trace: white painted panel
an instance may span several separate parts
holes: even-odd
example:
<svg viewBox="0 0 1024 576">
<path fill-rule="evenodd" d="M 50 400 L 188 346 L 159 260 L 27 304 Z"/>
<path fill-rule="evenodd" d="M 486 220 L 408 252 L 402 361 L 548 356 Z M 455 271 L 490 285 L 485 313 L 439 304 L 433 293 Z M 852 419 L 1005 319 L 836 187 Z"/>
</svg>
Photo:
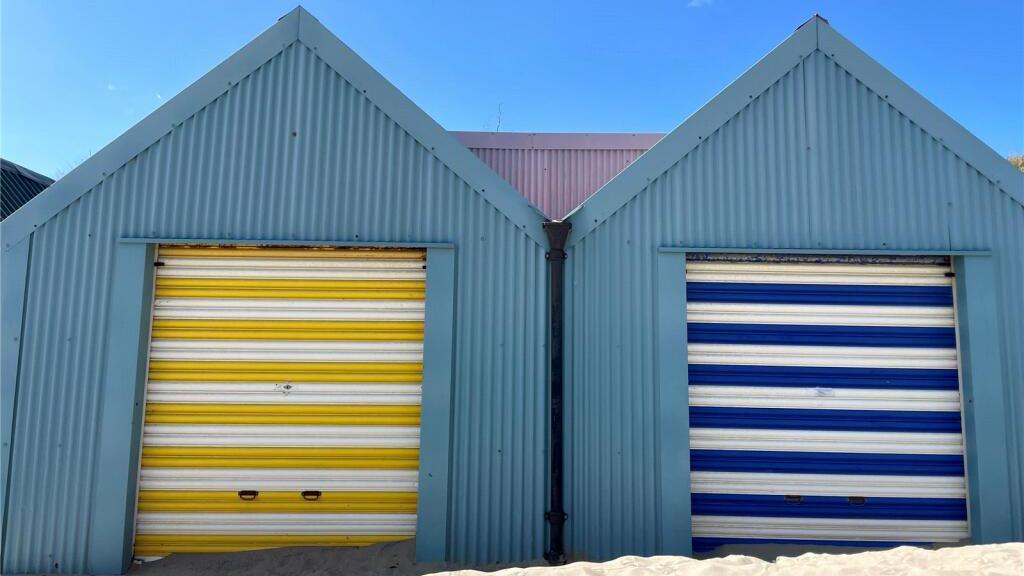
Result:
<svg viewBox="0 0 1024 576">
<path fill-rule="evenodd" d="M 689 302 L 687 306 L 687 321 L 693 323 L 789 324 L 804 325 L 869 326 L 918 327 L 952 327 L 954 323 L 953 307 L 824 305 L 714 302 Z"/>
<path fill-rule="evenodd" d="M 422 362 L 422 342 L 346 341 L 293 340 L 289 341 L 153 339 L 149 358 L 159 360 L 233 361 L 318 362 L 382 362 L 413 363 Z"/>
<path fill-rule="evenodd" d="M 417 448 L 419 444 L 419 428 L 396 426 L 296 426 L 274 425 L 202 425 L 148 424 L 144 427 L 144 445 L 151 446 L 249 446 L 348 447 Z"/>
<path fill-rule="evenodd" d="M 948 542 L 956 541 L 968 536 L 966 521 L 854 519 L 804 518 L 692 516 L 694 537 L 797 539 L 834 540 Z"/>
<path fill-rule="evenodd" d="M 689 406 L 760 408 L 915 411 L 960 411 L 960 396 L 958 391 L 885 389 L 867 389 L 783 387 L 728 386 L 690 385 L 689 390 Z"/>
<path fill-rule="evenodd" d="M 366 300 L 240 299 L 160 298 L 155 301 L 154 318 L 217 319 L 284 320 L 339 320 L 362 321 L 424 321 L 424 300 Z"/>
<path fill-rule="evenodd" d="M 312 469 L 273 469 L 263 468 L 247 469 L 229 468 L 225 469 L 211 468 L 143 468 L 140 480 L 140 490 L 197 490 L 216 491 L 223 490 L 236 491 L 241 485 L 247 489 L 263 491 L 301 491 L 313 486 L 322 491 L 372 491 L 393 492 L 416 491 L 418 484 L 418 470 Z"/>
<path fill-rule="evenodd" d="M 764 345 L 754 344 L 700 344 L 688 344 L 688 362 L 693 364 L 742 365 L 832 367 L 944 369 L 957 369 L 956 348 L 912 348 L 878 347 L 811 346 Z"/>
<path fill-rule="evenodd" d="M 732 262 L 716 261 L 689 261 L 686 265 L 686 282 L 721 282 L 802 284 L 906 285 L 951 285 L 952 279 L 944 275 L 951 270 L 948 266 L 922 265 L 860 264 Z"/>
<path fill-rule="evenodd" d="M 952 433 L 927 433 L 797 430 L 702 428 L 690 428 L 690 449 L 804 452 L 904 454 L 960 454 L 962 449 L 962 435 Z"/>
<path fill-rule="evenodd" d="M 421 384 L 364 383 L 323 383 L 291 382 L 287 383 L 267 382 L 192 382 L 150 381 L 147 385 L 147 403 L 274 404 L 318 404 L 389 405 L 416 405 L 420 403 Z"/>
<path fill-rule="evenodd" d="M 366 535 L 413 534 L 416 526 L 416 514 L 337 514 L 315 513 L 311 514 L 261 513 L 211 513 L 139 512 L 137 519 L 137 532 L 141 534 L 167 533 L 178 534 L 204 533 L 209 534 L 337 534 Z"/>
<path fill-rule="evenodd" d="M 798 495 L 809 496 L 842 496 L 924 498 L 965 498 L 965 481 L 964 477 L 863 475 L 766 473 L 740 472 L 694 471 L 691 475 L 691 493 Z"/>
</svg>

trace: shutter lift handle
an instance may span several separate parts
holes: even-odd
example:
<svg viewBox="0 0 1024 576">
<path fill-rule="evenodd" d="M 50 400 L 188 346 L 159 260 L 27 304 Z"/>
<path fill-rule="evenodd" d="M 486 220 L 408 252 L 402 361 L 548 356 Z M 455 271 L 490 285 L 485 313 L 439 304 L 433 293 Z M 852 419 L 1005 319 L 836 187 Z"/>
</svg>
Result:
<svg viewBox="0 0 1024 576">
<path fill-rule="evenodd" d="M 318 490 L 308 490 L 306 491 L 302 491 L 301 494 L 302 498 L 307 501 L 316 501 L 320 499 L 322 492 Z"/>
<path fill-rule="evenodd" d="M 248 501 L 252 501 L 256 499 L 260 492 L 256 490 L 241 490 L 237 492 L 238 496 L 241 500 Z"/>
</svg>

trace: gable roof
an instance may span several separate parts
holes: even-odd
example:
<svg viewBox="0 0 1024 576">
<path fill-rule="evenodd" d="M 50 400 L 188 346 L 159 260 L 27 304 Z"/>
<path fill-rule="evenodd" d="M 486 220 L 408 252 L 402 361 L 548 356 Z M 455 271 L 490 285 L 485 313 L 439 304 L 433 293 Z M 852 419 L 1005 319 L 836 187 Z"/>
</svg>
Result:
<svg viewBox="0 0 1024 576">
<path fill-rule="evenodd" d="M 100 182 L 296 41 L 300 42 L 315 52 L 328 65 L 467 183 L 480 195 L 541 246 L 548 245 L 542 227 L 544 216 L 521 195 L 304 9 L 300 5 L 256 38 L 41 193 L 0 225 L 4 251 L 18 243 Z"/>
<path fill-rule="evenodd" d="M 0 220 L 5 219 L 23 205 L 53 183 L 52 179 L 5 159 L 0 159 Z"/>
<path fill-rule="evenodd" d="M 566 217 L 574 227 L 568 245 L 577 243 L 645 189 L 648 184 L 667 170 L 748 105 L 751 100 L 766 90 L 815 50 L 820 50 L 871 90 L 883 96 L 888 103 L 984 176 L 1012 199 L 1024 206 L 1024 176 L 997 153 L 926 99 L 837 32 L 821 16 L 815 15 L 753 66 Z"/>
<path fill-rule="evenodd" d="M 561 219 L 654 145 L 665 134 L 659 133 L 527 133 L 505 132 L 464 132 L 452 131 L 453 135 L 551 219 Z"/>
</svg>

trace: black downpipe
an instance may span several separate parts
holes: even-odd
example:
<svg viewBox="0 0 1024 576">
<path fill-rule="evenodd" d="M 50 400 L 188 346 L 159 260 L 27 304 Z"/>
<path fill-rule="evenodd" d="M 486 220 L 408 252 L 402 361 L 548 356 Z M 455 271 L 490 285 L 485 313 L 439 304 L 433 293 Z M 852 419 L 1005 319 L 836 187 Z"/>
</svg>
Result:
<svg viewBox="0 0 1024 576">
<path fill-rule="evenodd" d="M 544 557 L 551 565 L 561 565 L 566 563 L 564 543 L 564 525 L 568 517 L 564 510 L 563 489 L 564 447 L 563 443 L 564 347 L 564 269 L 566 257 L 565 244 L 571 228 L 571 223 L 562 221 L 551 221 L 543 224 L 549 243 L 549 250 L 546 255 L 550 272 L 549 312 L 550 316 L 550 456 L 550 507 L 544 516 L 550 526 L 549 534 L 550 542 Z"/>
</svg>

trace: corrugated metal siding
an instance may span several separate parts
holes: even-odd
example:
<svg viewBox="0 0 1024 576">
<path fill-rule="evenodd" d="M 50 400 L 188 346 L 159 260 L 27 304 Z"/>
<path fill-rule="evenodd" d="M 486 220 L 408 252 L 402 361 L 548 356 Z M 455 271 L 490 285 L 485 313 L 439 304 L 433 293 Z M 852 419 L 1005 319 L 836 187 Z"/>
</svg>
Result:
<svg viewBox="0 0 1024 576">
<path fill-rule="evenodd" d="M 592 558 L 655 553 L 657 541 L 655 362 L 655 259 L 658 246 L 895 250 L 993 250 L 999 263 L 1004 371 L 1012 389 L 1007 391 L 1008 455 L 1011 460 L 1011 501 L 1017 538 L 1024 536 L 1022 422 L 1015 416 L 1024 413 L 1024 266 L 1024 208 L 817 50 L 762 94 L 599 227 L 571 248 L 568 259 L 568 447 L 569 551 Z"/>
<path fill-rule="evenodd" d="M 551 135 L 558 137 L 558 144 L 548 145 L 544 140 L 545 134 L 532 135 L 536 145 L 532 147 L 521 147 L 509 139 L 508 147 L 502 147 L 503 133 L 489 134 L 491 140 L 495 140 L 494 147 L 479 147 L 462 137 L 460 133 L 455 133 L 472 151 L 551 219 L 560 220 L 646 151 L 661 135 L 624 135 L 622 148 L 601 147 L 597 148 L 588 146 L 583 142 L 590 135 L 577 135 L 580 142 L 575 147 L 570 135 Z M 601 135 L 613 143 L 617 134 Z M 519 134 L 509 134 L 510 138 L 523 136 Z"/>
<path fill-rule="evenodd" d="M 0 220 L 4 219 L 53 183 L 53 180 L 6 160 L 1 160 L 0 165 Z"/>
<path fill-rule="evenodd" d="M 33 233 L 10 489 L 4 571 L 75 572 L 86 568 L 99 421 L 118 415 L 100 414 L 108 314 L 115 241 L 120 237 L 417 242 L 457 243 L 458 268 L 452 464 L 450 555 L 464 561 L 504 561 L 538 557 L 542 551 L 545 492 L 545 250 L 515 226 L 301 43 L 295 43 L 120 169 Z"/>
</svg>

